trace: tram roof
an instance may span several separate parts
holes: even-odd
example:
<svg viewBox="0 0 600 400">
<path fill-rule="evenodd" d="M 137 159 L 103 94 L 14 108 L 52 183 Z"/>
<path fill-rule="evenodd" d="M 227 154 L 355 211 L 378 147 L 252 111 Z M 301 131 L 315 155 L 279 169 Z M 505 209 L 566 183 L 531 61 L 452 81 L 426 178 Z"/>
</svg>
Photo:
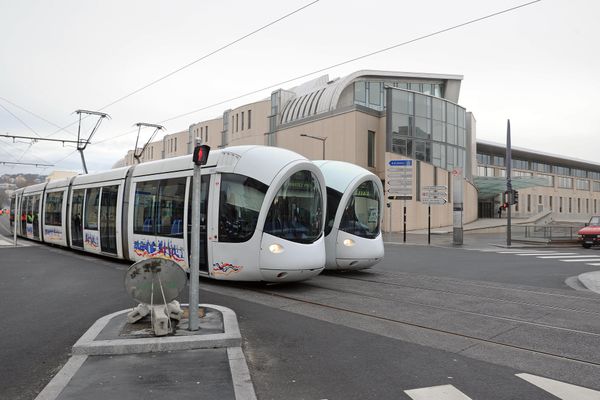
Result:
<svg viewBox="0 0 600 400">
<path fill-rule="evenodd" d="M 47 184 L 48 183 L 45 182 L 41 183 L 25 187 L 23 193 L 24 194 L 34 193 L 36 192 L 43 191 Z"/>
<path fill-rule="evenodd" d="M 73 181 L 73 186 L 89 184 L 101 182 L 113 181 L 126 178 L 127 172 L 131 167 L 122 167 L 102 172 L 76 176 Z"/>
<path fill-rule="evenodd" d="M 249 145 L 247 146 L 234 146 L 210 151 L 205 168 L 216 167 L 222 171 L 242 174 L 253 178 L 264 183 L 270 183 L 280 170 L 290 163 L 297 161 L 309 161 L 299 154 L 289 150 L 270 146 Z M 192 170 L 194 166 L 191 154 L 167 159 L 154 161 L 136 165 L 132 175 L 134 177 L 188 170 Z"/>
<path fill-rule="evenodd" d="M 68 177 L 70 178 L 66 178 L 55 180 L 50 181 L 47 183 L 46 190 L 54 189 L 59 188 L 64 188 L 68 187 L 71 181 L 75 177 Z"/>
<path fill-rule="evenodd" d="M 351 163 L 341 161 L 329 160 L 315 160 L 312 162 L 320 168 L 325 178 L 326 186 L 338 191 L 342 193 L 346 191 L 351 182 L 360 177 L 365 177 L 372 176 L 373 180 L 378 180 L 379 178 L 374 174 L 364 168 Z"/>
</svg>

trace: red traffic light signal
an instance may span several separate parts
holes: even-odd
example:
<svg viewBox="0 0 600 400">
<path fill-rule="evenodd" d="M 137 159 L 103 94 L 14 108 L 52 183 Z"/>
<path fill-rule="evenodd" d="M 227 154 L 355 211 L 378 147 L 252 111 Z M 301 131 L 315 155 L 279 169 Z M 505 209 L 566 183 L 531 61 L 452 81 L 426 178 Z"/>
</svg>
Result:
<svg viewBox="0 0 600 400">
<path fill-rule="evenodd" d="M 206 164 L 207 162 L 210 150 L 210 146 L 206 145 L 202 145 L 194 148 L 193 157 L 193 161 L 195 165 L 197 165 L 201 166 Z"/>
</svg>

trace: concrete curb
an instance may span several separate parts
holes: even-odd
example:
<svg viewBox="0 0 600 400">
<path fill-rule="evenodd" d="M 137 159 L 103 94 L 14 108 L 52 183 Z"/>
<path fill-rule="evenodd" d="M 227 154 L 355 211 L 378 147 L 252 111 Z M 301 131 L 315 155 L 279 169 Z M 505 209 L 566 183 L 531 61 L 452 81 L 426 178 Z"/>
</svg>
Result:
<svg viewBox="0 0 600 400">
<path fill-rule="evenodd" d="M 226 348 L 232 380 L 235 400 L 257 400 L 245 357 L 241 347 L 241 336 L 236 315 L 231 309 L 221 306 L 206 304 L 200 304 L 199 306 L 216 310 L 222 313 L 224 334 L 193 335 L 177 337 L 133 339 L 103 340 L 93 341 L 114 317 L 130 311 L 126 310 L 119 311 L 98 319 L 74 345 L 71 358 L 38 395 L 34 400 L 55 400 L 67 386 L 73 377 L 90 355 L 111 355 L 197 349 L 220 348 Z"/>
<path fill-rule="evenodd" d="M 215 305 L 201 304 L 198 306 L 214 309 L 221 312 L 223 319 L 224 333 L 219 334 L 195 335 L 173 337 L 129 339 L 105 340 L 94 340 L 109 322 L 113 318 L 131 310 L 124 310 L 108 315 L 97 320 L 92 326 L 74 345 L 72 351 L 72 355 L 112 355 L 134 353 L 144 353 L 208 348 L 241 347 L 241 336 L 235 313 L 231 309 Z"/>
<path fill-rule="evenodd" d="M 578 275 L 578 279 L 580 283 L 588 289 L 596 293 L 600 293 L 600 271 L 593 271 Z"/>
</svg>

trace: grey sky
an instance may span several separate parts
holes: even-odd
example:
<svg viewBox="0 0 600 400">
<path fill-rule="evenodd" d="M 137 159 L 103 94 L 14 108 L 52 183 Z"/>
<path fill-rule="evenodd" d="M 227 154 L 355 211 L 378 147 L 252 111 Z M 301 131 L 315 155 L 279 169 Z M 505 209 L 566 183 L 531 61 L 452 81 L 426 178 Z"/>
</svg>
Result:
<svg viewBox="0 0 600 400">
<path fill-rule="evenodd" d="M 6 99 L 37 114 L 61 127 L 76 120 L 73 111 L 80 108 L 96 110 L 132 91 L 296 9 L 311 1 L 158 1 L 0 1 L 0 103 L 44 138 L 58 129 L 8 103 Z M 362 69 L 439 73 L 464 75 L 459 103 L 475 114 L 478 138 L 502 143 L 505 139 L 506 119 L 511 118 L 513 145 L 598 162 L 596 138 L 600 132 L 600 94 L 600 57 L 598 53 L 600 2 L 593 0 L 543 0 L 539 3 L 284 85 L 288 88 L 327 72 L 332 79 Z M 523 3 L 526 1 L 424 0 L 419 2 L 391 1 L 324 0 L 137 94 L 105 109 L 113 119 L 103 122 L 93 142 L 106 141 L 89 147 L 85 152 L 89 170 L 107 169 L 135 145 L 134 123 L 141 121 L 154 123 L 386 47 Z M 0 161 L 59 162 L 55 168 L 43 169 L 0 166 L 0 173 L 31 172 L 47 173 L 54 169 L 82 169 L 75 149 L 54 144 L 13 143 L 0 138 Z M 191 123 L 220 116 L 223 110 L 268 97 L 271 89 L 164 124 L 170 133 L 186 129 Z M 0 107 L 0 133 L 36 136 L 32 131 Z M 77 129 L 75 125 L 51 137 L 73 139 Z M 83 126 L 86 133 L 91 129 L 90 121 Z"/>
</svg>

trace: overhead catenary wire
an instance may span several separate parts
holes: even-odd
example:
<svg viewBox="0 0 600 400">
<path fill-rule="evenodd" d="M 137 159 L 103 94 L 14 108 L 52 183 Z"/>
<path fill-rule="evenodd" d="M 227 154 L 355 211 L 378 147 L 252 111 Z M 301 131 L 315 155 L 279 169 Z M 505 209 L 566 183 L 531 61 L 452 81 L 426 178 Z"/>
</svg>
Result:
<svg viewBox="0 0 600 400">
<path fill-rule="evenodd" d="M 308 77 L 315 74 L 319 73 L 363 59 L 379 54 L 429 38 L 469 25 L 513 11 L 543 1 L 541 0 L 536 0 L 525 3 L 499 11 L 458 24 L 427 34 L 390 46 L 325 67 L 264 87 L 240 95 L 189 111 L 161 121 L 158 123 L 162 124 L 221 105 L 271 89 Z M 128 131 L 121 134 L 97 142 L 94 144 L 101 144 L 132 133 L 134 131 Z"/>
<path fill-rule="evenodd" d="M 57 124 L 56 124 L 24 107 L 19 105 L 12 101 L 4 97 L 0 96 L 0 100 L 2 100 L 7 103 L 8 103 L 13 106 L 32 115 L 37 118 L 51 125 L 64 131 L 73 136 L 77 136 L 75 134 L 65 129 L 63 129 Z M 51 136 L 53 135 L 48 135 Z"/>
<path fill-rule="evenodd" d="M 148 88 L 201 61 L 220 52 L 245 39 L 256 34 L 277 23 L 311 6 L 320 1 L 321 0 L 314 0 L 314 1 L 292 11 L 234 40 L 204 55 L 199 58 L 180 67 L 127 94 L 122 96 L 115 100 L 98 109 L 98 111 L 102 111 L 109 107 L 134 95 Z M 76 124 L 77 120 L 50 134 L 48 137 Z"/>
</svg>

